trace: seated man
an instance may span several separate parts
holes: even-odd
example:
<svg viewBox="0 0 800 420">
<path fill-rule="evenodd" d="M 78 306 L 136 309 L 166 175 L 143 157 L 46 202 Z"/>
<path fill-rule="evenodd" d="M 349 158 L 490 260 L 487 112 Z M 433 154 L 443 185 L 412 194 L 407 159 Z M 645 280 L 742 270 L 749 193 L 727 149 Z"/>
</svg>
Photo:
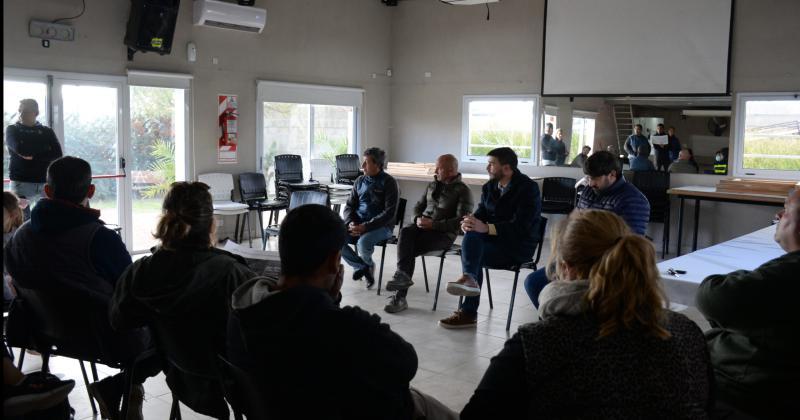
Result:
<svg viewBox="0 0 800 420">
<path fill-rule="evenodd" d="M 233 311 L 228 328 L 228 357 L 231 362 L 250 373 L 263 392 L 263 405 L 272 419 L 378 419 L 457 418 L 456 414 L 433 399 L 408 387 L 417 370 L 417 356 L 413 347 L 380 321 L 379 317 L 356 307 L 340 307 L 343 272 L 340 257 L 347 236 L 346 227 L 338 215 L 326 207 L 318 205 L 304 205 L 287 214 L 280 228 L 279 247 L 281 274 L 279 281 L 264 278 L 254 279 L 242 285 L 234 292 L 232 300 Z"/>
<path fill-rule="evenodd" d="M 641 143 L 638 147 L 636 156 L 630 159 L 630 169 L 633 171 L 651 171 L 655 170 L 655 167 L 649 158 L 650 150 L 649 146 Z"/>
<path fill-rule="evenodd" d="M 716 381 L 717 399 L 757 418 L 787 418 L 788 413 L 797 412 L 797 392 L 800 388 L 800 365 L 797 361 L 797 350 L 800 346 L 800 313 L 795 309 L 796 298 L 800 293 L 800 282 L 797 274 L 800 270 L 800 192 L 794 190 L 786 201 L 783 211 L 778 214 L 775 239 L 786 254 L 765 263 L 752 271 L 740 270 L 724 275 L 711 275 L 700 284 L 696 298 L 697 307 L 709 321 L 712 327 L 706 334 Z"/>
<path fill-rule="evenodd" d="M 412 278 L 415 266 L 415 258 L 428 252 L 448 249 L 454 241 L 460 229 L 460 223 L 463 217 L 472 211 L 472 194 L 468 186 L 461 181 L 461 176 L 458 172 L 458 161 L 453 155 L 448 154 L 438 157 L 436 164 L 436 179 L 429 184 L 414 209 L 414 223 L 405 227 L 400 231 L 397 249 L 397 270 L 386 286 L 387 291 L 397 291 L 384 311 L 391 313 L 399 312 L 407 308 L 406 296 L 408 289 L 413 283 Z"/>
<path fill-rule="evenodd" d="M 464 217 L 461 226 L 465 234 L 462 244 L 462 276 L 456 281 L 447 283 L 447 292 L 455 295 L 466 296 L 459 309 L 453 315 L 439 321 L 439 325 L 445 328 L 467 328 L 476 326 L 484 266 L 508 266 L 530 261 L 539 240 L 538 230 L 541 208 L 541 198 L 537 184 L 517 168 L 517 156 L 511 148 L 503 147 L 490 150 L 487 169 L 491 179 L 482 187 L 481 201 L 475 213 Z"/>
<path fill-rule="evenodd" d="M 591 146 L 583 146 L 581 153 L 576 156 L 573 160 L 570 166 L 575 167 L 583 168 L 585 162 L 588 157 L 591 150 Z"/>
<path fill-rule="evenodd" d="M 611 211 L 622 217 L 634 233 L 644 235 L 648 224 L 650 213 L 650 205 L 646 197 L 633 185 L 627 182 L 622 175 L 620 161 L 610 152 L 602 151 L 594 154 L 588 158 L 584 167 L 584 172 L 588 181 L 588 188 L 584 189 L 576 205 L 576 209 L 599 209 Z M 535 306 L 539 305 L 538 297 L 541 291 L 548 283 L 546 269 L 542 268 L 528 275 L 524 283 L 525 289 Z"/>
<path fill-rule="evenodd" d="M 349 233 L 348 242 L 356 245 L 357 253 L 349 245 L 345 244 L 342 250 L 342 257 L 350 266 L 354 268 L 353 279 L 358 280 L 365 276 L 367 289 L 374 285 L 374 265 L 372 255 L 376 244 L 391 237 L 396 220 L 396 215 L 399 199 L 399 190 L 396 180 L 384 171 L 385 161 L 385 152 L 378 148 L 369 148 L 363 153 L 362 169 L 364 173 L 355 180 L 351 193 L 344 210 L 344 217 Z"/>
<path fill-rule="evenodd" d="M 693 162 L 693 156 L 690 149 L 682 148 L 679 153 L 678 160 L 674 161 L 669 167 L 668 171 L 671 173 L 684 173 L 697 174 L 699 170 L 698 169 L 697 164 Z"/>
<path fill-rule="evenodd" d="M 46 198 L 41 200 L 32 211 L 30 221 L 20 227 L 10 241 L 5 251 L 8 272 L 14 279 L 15 284 L 22 288 L 74 294 L 91 302 L 109 303 L 119 276 L 131 263 L 131 258 L 119 236 L 113 231 L 104 227 L 104 222 L 99 219 L 101 211 L 89 208 L 89 201 L 95 193 L 95 187 L 91 182 L 91 168 L 88 162 L 72 156 L 66 156 L 54 161 L 48 168 L 44 190 Z M 109 356 L 120 361 L 131 361 L 150 346 L 147 330 L 132 330 L 125 333 L 111 333 L 111 325 L 107 324 L 109 336 L 100 337 L 108 347 L 117 353 Z M 120 373 L 89 385 L 89 391 L 97 400 L 104 418 L 115 418 L 125 382 L 125 373 Z M 141 384 L 148 377 L 160 372 L 159 364 L 155 362 L 136 370 L 134 381 L 138 384 L 131 395 L 130 410 L 141 418 L 143 391 Z M 108 312 L 98 313 L 97 317 L 108 323 Z"/>
</svg>

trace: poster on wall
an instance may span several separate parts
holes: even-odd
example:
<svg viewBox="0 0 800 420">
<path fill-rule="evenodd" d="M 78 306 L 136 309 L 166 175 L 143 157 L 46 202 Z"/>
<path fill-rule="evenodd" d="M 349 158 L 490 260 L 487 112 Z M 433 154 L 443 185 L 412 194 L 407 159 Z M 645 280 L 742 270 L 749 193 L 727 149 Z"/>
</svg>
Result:
<svg viewBox="0 0 800 420">
<path fill-rule="evenodd" d="M 218 118 L 220 130 L 220 135 L 217 146 L 218 152 L 218 164 L 236 164 L 238 161 L 237 157 L 238 141 L 238 108 L 237 95 L 218 94 Z"/>
</svg>

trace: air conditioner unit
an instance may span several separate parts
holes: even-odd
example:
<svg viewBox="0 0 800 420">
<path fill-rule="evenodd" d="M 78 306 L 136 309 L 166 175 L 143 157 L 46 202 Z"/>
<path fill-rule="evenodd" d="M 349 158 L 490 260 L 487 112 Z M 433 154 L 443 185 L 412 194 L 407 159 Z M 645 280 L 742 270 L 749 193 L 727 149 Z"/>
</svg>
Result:
<svg viewBox="0 0 800 420">
<path fill-rule="evenodd" d="M 266 24 L 266 10 L 259 8 L 246 6 L 214 0 L 195 0 L 193 8 L 194 24 L 200 26 L 205 26 L 257 33 L 261 33 Z"/>
</svg>

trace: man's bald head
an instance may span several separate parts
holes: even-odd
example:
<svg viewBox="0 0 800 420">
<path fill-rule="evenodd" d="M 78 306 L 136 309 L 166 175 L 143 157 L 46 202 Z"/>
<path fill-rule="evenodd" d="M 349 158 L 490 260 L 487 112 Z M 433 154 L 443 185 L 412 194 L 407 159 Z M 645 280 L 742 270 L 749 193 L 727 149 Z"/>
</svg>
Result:
<svg viewBox="0 0 800 420">
<path fill-rule="evenodd" d="M 792 252 L 800 250 L 800 191 L 793 189 L 785 202 L 783 211 L 778 213 L 778 225 L 776 226 L 775 239 L 784 250 L 788 252 Z"/>
<path fill-rule="evenodd" d="M 447 182 L 451 181 L 458 173 L 458 161 L 456 157 L 451 154 L 445 154 L 438 157 L 436 163 L 436 173 L 437 177 L 440 181 Z"/>
</svg>

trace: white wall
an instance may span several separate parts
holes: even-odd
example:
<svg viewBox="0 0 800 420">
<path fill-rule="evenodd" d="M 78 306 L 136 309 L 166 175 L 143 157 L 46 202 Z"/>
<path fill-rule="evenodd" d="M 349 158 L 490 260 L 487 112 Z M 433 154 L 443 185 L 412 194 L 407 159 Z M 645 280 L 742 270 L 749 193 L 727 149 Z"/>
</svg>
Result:
<svg viewBox="0 0 800 420">
<path fill-rule="evenodd" d="M 130 5 L 130 1 L 87 0 L 86 14 L 72 23 L 76 30 L 76 40 L 72 42 L 52 42 L 49 49 L 41 47 L 40 40 L 28 36 L 28 22 L 32 19 L 48 20 L 76 14 L 81 2 L 50 0 L 8 0 L 3 2 L 3 50 L 4 66 L 49 70 L 124 75 L 127 68 L 143 70 L 189 73 L 194 75 L 194 115 L 195 167 L 197 173 L 214 171 L 236 173 L 255 170 L 258 155 L 256 148 L 256 79 L 361 87 L 366 90 L 362 146 L 371 145 L 388 148 L 388 131 L 390 92 L 387 78 L 370 79 L 370 73 L 380 73 L 390 66 L 390 9 L 373 0 L 325 0 L 257 1 L 255 6 L 267 8 L 267 25 L 261 35 L 192 26 L 192 0 L 182 0 L 171 55 L 161 56 L 151 53 L 137 53 L 133 61 L 128 63 L 123 42 Z M 240 130 L 239 164 L 235 165 L 217 165 L 215 144 L 218 136 L 216 97 L 218 93 L 239 94 Z M 197 44 L 198 58 L 196 64 L 186 61 L 186 45 L 190 40 Z M 218 57 L 219 65 L 212 65 L 211 56 Z"/>
<path fill-rule="evenodd" d="M 491 5 L 491 20 L 487 21 L 485 7 L 454 7 L 434 1 L 411 0 L 400 3 L 394 12 L 392 32 L 392 63 L 396 73 L 392 80 L 391 139 L 394 160 L 432 162 L 438 154 L 449 153 L 460 155 L 462 95 L 470 94 L 540 93 L 544 0 L 505 0 Z M 731 86 L 734 91 L 780 91 L 800 89 L 800 56 L 794 53 L 800 43 L 800 26 L 796 23 L 800 12 L 800 2 L 793 0 L 773 0 L 762 2 L 736 1 L 732 55 Z M 701 213 L 700 246 L 729 239 L 766 226 L 776 209 L 771 207 L 716 203 L 703 203 Z M 532 175 L 580 177 L 580 171 L 568 168 L 527 167 L 522 170 Z M 672 180 L 673 185 L 714 185 L 720 177 L 697 175 L 675 175 Z M 417 199 L 418 187 L 404 181 L 402 195 L 412 201 Z M 687 204 L 684 233 L 692 229 L 693 207 Z M 659 244 L 661 225 L 653 225 L 650 233 Z M 463 172 L 483 171 L 481 165 L 464 165 Z M 652 59 L 656 51 L 636 59 Z M 567 125 L 559 111 L 559 125 Z M 690 239 L 684 239 L 684 247 L 691 246 Z M 423 72 L 431 72 L 433 77 L 425 78 Z M 677 225 L 677 210 L 672 221 Z"/>
</svg>

